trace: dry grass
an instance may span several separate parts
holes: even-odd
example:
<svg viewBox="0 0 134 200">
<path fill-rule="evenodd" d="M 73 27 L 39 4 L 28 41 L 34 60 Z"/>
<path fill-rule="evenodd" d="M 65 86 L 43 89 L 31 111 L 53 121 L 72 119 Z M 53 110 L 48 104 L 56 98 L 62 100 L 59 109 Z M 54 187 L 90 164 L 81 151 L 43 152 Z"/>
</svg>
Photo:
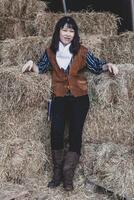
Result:
<svg viewBox="0 0 134 200">
<path fill-rule="evenodd" d="M 37 12 L 41 11 L 45 11 L 47 7 L 47 4 L 45 2 L 36 0 L 28 0 L 30 1 L 24 0 L 0 0 L 0 16 L 12 17 L 23 18 L 35 17 Z"/>
<path fill-rule="evenodd" d="M 126 198 L 127 199 L 132 199 L 134 196 L 134 149 L 131 147 L 126 147 L 122 145 L 111 143 L 103 143 L 98 145 L 94 144 L 86 144 L 84 147 L 84 172 L 88 179 L 98 185 L 110 191 L 113 191 L 114 193 Z M 93 163 L 92 168 L 91 167 L 91 162 Z"/>
<path fill-rule="evenodd" d="M 14 67 L 10 68 L 0 69 L 0 79 L 1 79 L 0 83 L 1 91 L 0 90 L 1 96 L 1 107 L 0 109 L 5 111 L 12 112 L 12 111 L 16 112 L 20 112 L 26 108 L 29 107 L 37 106 L 38 104 L 38 107 L 45 103 L 48 99 L 50 96 L 51 85 L 50 76 L 45 75 L 41 75 L 33 73 L 28 74 L 26 75 L 21 73 L 21 70 L 15 67 L 13 68 Z"/>
<path fill-rule="evenodd" d="M 104 58 L 110 62 L 117 63 L 115 64 L 124 63 L 134 63 L 134 33 L 132 32 L 126 32 L 118 36 L 113 36 L 106 38 L 102 39 L 101 56 L 103 58 Z"/>
<path fill-rule="evenodd" d="M 0 36 L 0 40 L 4 40 L 8 38 L 15 38 L 25 36 L 25 30 L 24 32 L 25 27 L 25 23 L 19 19 L 10 17 L 0 17 L 0 32 L 1 32 Z"/>
<path fill-rule="evenodd" d="M 107 13 L 92 12 L 84 11 L 82 12 L 72 12 L 68 14 L 68 15 L 73 17 L 76 21 L 80 30 L 80 32 L 92 35 L 95 34 L 112 35 L 117 34 L 117 22 L 118 18 L 114 15 L 110 13 L 106 12 Z M 64 16 L 64 14 L 62 13 L 43 13 L 45 14 L 39 13 L 36 18 L 35 20 L 36 28 L 37 26 L 37 31 L 39 35 L 43 35 L 44 37 L 52 35 L 54 28 L 54 27 L 56 23 L 60 18 Z"/>
<path fill-rule="evenodd" d="M 87 191 L 85 189 L 83 186 L 79 188 L 77 188 L 75 192 L 64 192 L 62 188 L 60 187 L 50 191 L 46 186 L 47 182 L 47 177 L 42 178 L 42 177 L 40 177 L 41 179 L 40 180 L 34 179 L 28 180 L 26 185 L 25 186 L 21 186 L 17 184 L 13 184 L 9 183 L 4 184 L 0 191 L 0 195 L 2 198 L 2 200 L 8 200 L 12 198 L 12 199 L 19 200 L 31 200 L 35 199 L 42 200 L 46 199 L 51 200 L 74 200 L 72 199 L 81 200 L 79 199 L 86 200 L 114 200 L 103 194 L 98 194 Z"/>
<path fill-rule="evenodd" d="M 126 145 L 134 145 L 134 137 L 133 133 L 134 123 L 134 112 L 133 114 L 134 106 L 134 92 L 133 88 L 134 82 L 134 66 L 130 64 L 125 64 L 123 65 L 118 65 L 119 69 L 119 74 L 116 78 L 114 77 L 110 77 L 107 73 L 97 76 L 91 76 L 89 79 L 89 94 L 91 102 L 91 109 L 88 114 L 84 129 L 84 135 L 85 133 L 84 140 L 89 141 L 95 143 L 99 143 L 111 141 L 111 142 L 120 143 Z"/>
<path fill-rule="evenodd" d="M 8 66 L 14 65 L 18 66 L 22 68 L 22 64 L 23 65 L 29 60 L 33 60 L 35 63 L 39 59 L 44 52 L 46 48 L 50 42 L 50 38 L 46 38 L 40 37 L 33 36 L 29 37 L 23 37 L 15 40 L 13 39 L 9 39 L 1 42 L 0 45 L 0 65 L 1 63 L 0 69 L 6 66 L 10 67 Z"/>
<path fill-rule="evenodd" d="M 95 55 L 95 56 L 99 58 L 101 56 L 102 50 L 102 43 L 103 39 L 108 37 L 109 36 L 105 36 L 100 34 L 89 35 L 89 34 L 82 33 L 80 34 L 81 44 L 83 45 L 92 51 Z"/>
<path fill-rule="evenodd" d="M 10 15 L 11 16 L 4 15 L 0 16 L 0 32 L 1 30 L 0 40 L 3 40 L 9 38 L 15 38 L 27 36 L 35 36 L 40 35 L 44 37 L 52 36 L 55 24 L 59 19 L 60 18 L 64 16 L 64 14 L 62 13 L 40 12 L 39 13 L 37 9 L 37 15 L 34 17 L 29 17 L 31 16 L 24 18 L 23 16 L 20 18 Z M 117 24 L 118 18 L 114 15 L 110 13 L 106 13 L 90 12 L 84 11 L 86 12 L 74 13 L 76 12 L 69 13 L 69 16 L 72 16 L 76 21 L 80 30 L 80 33 L 83 33 L 89 36 L 94 35 L 113 35 L 117 34 Z M 30 13 L 34 14 L 34 10 Z M 34 9 L 34 7 L 31 8 Z"/>
<path fill-rule="evenodd" d="M 44 170 L 48 162 L 48 158 L 46 154 L 45 149 L 42 143 L 32 140 L 24 140 L 19 138 L 15 138 L 15 139 L 3 141 L 0 148 L 1 152 L 0 165 L 0 177 L 1 181 L 10 181 L 14 183 L 17 183 L 22 184 L 25 179 L 26 178 L 31 177 L 35 177 L 44 174 Z"/>
</svg>

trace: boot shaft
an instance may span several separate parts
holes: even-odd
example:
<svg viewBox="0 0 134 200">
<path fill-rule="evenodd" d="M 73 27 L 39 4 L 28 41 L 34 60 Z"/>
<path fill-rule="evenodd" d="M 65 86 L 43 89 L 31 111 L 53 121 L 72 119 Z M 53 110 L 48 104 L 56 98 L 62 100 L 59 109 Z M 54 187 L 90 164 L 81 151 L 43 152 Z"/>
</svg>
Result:
<svg viewBox="0 0 134 200">
<path fill-rule="evenodd" d="M 75 152 L 68 152 L 65 158 L 65 160 L 63 170 L 63 185 L 65 189 L 65 190 L 69 191 L 73 190 L 73 179 L 76 167 L 79 161 L 79 159 L 80 155 Z"/>
</svg>

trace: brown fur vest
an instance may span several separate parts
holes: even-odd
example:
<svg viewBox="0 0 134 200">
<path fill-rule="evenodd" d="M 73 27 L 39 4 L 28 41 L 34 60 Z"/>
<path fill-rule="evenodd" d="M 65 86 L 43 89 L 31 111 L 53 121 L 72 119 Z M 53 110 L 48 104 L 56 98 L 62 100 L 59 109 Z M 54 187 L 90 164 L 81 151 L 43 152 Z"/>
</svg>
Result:
<svg viewBox="0 0 134 200">
<path fill-rule="evenodd" d="M 69 74 L 64 73 L 64 70 L 59 67 L 56 61 L 56 56 L 49 47 L 47 50 L 47 52 L 50 62 L 51 62 L 53 71 L 52 72 L 52 89 L 55 96 L 65 96 L 69 89 L 71 93 L 71 94 L 75 96 L 75 97 L 85 95 L 87 94 L 87 85 L 88 87 L 87 81 L 82 71 L 85 68 L 86 64 L 86 55 L 88 50 L 85 47 L 81 46 L 78 52 L 74 57 L 69 70 Z"/>
</svg>

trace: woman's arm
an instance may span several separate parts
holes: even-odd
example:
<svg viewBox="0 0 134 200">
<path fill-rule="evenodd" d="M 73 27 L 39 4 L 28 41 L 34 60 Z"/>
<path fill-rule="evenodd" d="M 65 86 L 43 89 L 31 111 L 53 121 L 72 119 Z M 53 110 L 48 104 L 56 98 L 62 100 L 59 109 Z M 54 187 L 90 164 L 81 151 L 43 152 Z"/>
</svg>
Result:
<svg viewBox="0 0 134 200">
<path fill-rule="evenodd" d="M 42 56 L 37 63 L 35 63 L 31 60 L 30 60 L 23 66 L 22 70 L 23 74 L 25 72 L 29 72 L 31 71 L 42 74 L 42 73 L 46 73 L 47 71 L 51 70 L 52 66 L 51 68 L 51 62 L 50 64 L 49 60 L 46 50 L 45 52 Z"/>
<path fill-rule="evenodd" d="M 102 67 L 103 71 L 108 71 L 114 75 L 117 75 L 119 72 L 119 70 L 115 64 L 111 63 L 106 63 L 108 64 L 104 64 Z"/>
<path fill-rule="evenodd" d="M 39 73 L 39 70 L 37 65 L 31 60 L 29 60 L 22 68 L 22 73 L 27 72 L 33 71 L 34 72 Z"/>
<path fill-rule="evenodd" d="M 108 72 L 115 74 L 113 75 L 117 75 L 118 73 L 118 69 L 114 64 L 110 63 L 106 63 L 106 61 L 98 59 L 98 58 L 94 56 L 94 55 L 90 50 L 87 54 L 86 59 L 87 68 L 92 72 L 96 74 L 99 74 L 103 72 L 110 71 Z"/>
</svg>

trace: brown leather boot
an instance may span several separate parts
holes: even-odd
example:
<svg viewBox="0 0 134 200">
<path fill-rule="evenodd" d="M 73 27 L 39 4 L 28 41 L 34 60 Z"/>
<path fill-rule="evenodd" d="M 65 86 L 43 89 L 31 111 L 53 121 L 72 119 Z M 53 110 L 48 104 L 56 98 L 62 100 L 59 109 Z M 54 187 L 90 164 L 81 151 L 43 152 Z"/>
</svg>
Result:
<svg viewBox="0 0 134 200">
<path fill-rule="evenodd" d="M 52 180 L 48 183 L 48 187 L 53 188 L 54 188 L 60 185 L 61 182 L 63 177 L 63 171 L 62 173 L 63 165 L 63 152 L 64 154 L 63 150 L 52 150 L 52 154 L 53 166 L 53 176 Z"/>
<path fill-rule="evenodd" d="M 72 191 L 74 189 L 73 184 L 73 180 L 74 174 L 77 164 L 78 164 L 80 155 L 75 152 L 71 152 L 71 151 L 67 153 L 65 159 L 65 161 L 63 169 L 63 186 L 66 191 Z"/>
</svg>

